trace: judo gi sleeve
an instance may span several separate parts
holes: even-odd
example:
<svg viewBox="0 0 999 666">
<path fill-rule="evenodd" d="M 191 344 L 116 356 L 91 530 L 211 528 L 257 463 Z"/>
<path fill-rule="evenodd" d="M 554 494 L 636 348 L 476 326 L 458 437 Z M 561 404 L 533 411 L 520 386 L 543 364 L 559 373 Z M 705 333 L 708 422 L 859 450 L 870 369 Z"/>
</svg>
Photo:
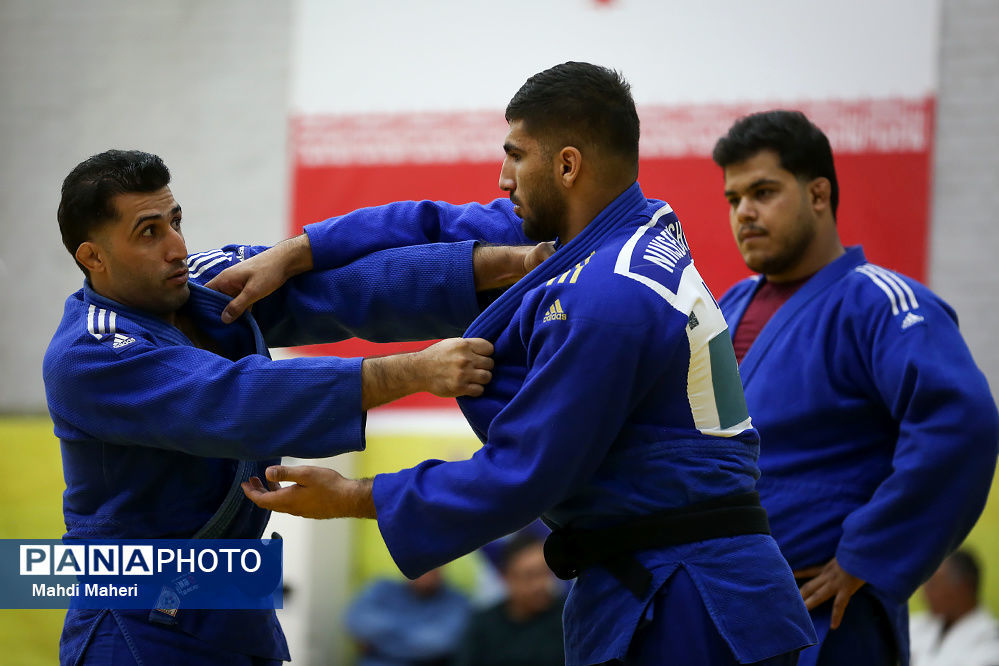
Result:
<svg viewBox="0 0 999 666">
<path fill-rule="evenodd" d="M 142 338 L 120 350 L 95 341 L 61 361 L 46 380 L 53 415 L 69 423 L 100 424 L 100 440 L 111 443 L 175 450 L 198 456 L 255 460 L 265 460 L 281 456 L 322 457 L 363 448 L 363 415 L 361 409 L 361 359 L 305 358 L 274 361 L 256 353 L 234 361 L 198 348 L 178 345 L 157 346 Z"/>
<path fill-rule="evenodd" d="M 513 204 L 507 199 L 498 199 L 488 204 L 472 203 L 458 206 L 441 202 L 425 201 L 407 201 L 356 210 L 350 213 L 305 226 L 304 231 L 309 236 L 315 269 L 325 269 L 345 265 L 365 255 L 384 249 L 429 243 L 474 240 L 494 244 L 517 245 L 533 243 L 522 232 L 519 219 L 513 212 Z"/>
<path fill-rule="evenodd" d="M 899 429 L 890 472 L 867 503 L 847 517 L 836 555 L 843 568 L 903 603 L 933 572 L 945 556 L 963 541 L 984 507 L 994 471 L 999 440 L 999 416 L 984 375 L 977 369 L 949 307 L 920 285 L 911 282 L 913 303 L 919 306 L 896 315 L 883 306 L 866 324 L 858 326 L 858 346 L 867 363 L 863 369 Z"/>
<path fill-rule="evenodd" d="M 520 389 L 491 422 L 486 443 L 469 460 L 450 462 L 430 460 L 408 470 L 375 476 L 373 491 L 381 534 L 399 569 L 411 579 L 527 524 L 544 512 L 581 489 L 593 475 L 640 397 L 647 391 L 653 369 L 668 367 L 668 360 L 658 354 L 672 345 L 651 343 L 654 326 L 627 326 L 575 316 L 566 320 L 540 325 L 531 333 L 522 329 L 521 336 L 530 336 L 527 375 Z"/>
<path fill-rule="evenodd" d="M 473 263 L 474 240 L 451 243 L 438 243 L 380 251 L 340 268 L 310 271 L 293 278 L 274 293 L 254 305 L 252 312 L 269 347 L 276 347 L 333 342 L 355 337 L 377 342 L 435 339 L 460 335 L 480 311 L 475 289 Z M 192 255 L 188 259 L 191 278 L 201 284 L 207 283 L 225 269 L 268 249 L 264 246 L 229 245 L 219 249 Z"/>
<path fill-rule="evenodd" d="M 475 290 L 472 257 L 475 240 L 458 243 L 437 243 L 379 251 L 339 268 L 307 272 L 289 280 L 284 287 L 255 305 L 253 312 L 269 346 L 286 346 L 335 341 L 355 337 L 377 342 L 432 339 L 459 336 L 480 312 Z"/>
</svg>

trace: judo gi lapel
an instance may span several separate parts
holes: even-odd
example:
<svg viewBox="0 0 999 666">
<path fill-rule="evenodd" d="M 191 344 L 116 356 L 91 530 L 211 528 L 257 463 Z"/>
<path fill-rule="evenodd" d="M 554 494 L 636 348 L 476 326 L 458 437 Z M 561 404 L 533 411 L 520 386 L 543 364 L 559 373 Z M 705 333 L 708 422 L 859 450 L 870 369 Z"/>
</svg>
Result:
<svg viewBox="0 0 999 666">
<path fill-rule="evenodd" d="M 466 330 L 465 337 L 480 337 L 495 342 L 512 322 L 526 294 L 533 289 L 564 273 L 583 261 L 594 251 L 606 242 L 621 226 L 647 208 L 647 202 L 638 185 L 634 183 L 603 210 L 574 238 L 506 291 L 484 311 Z M 483 443 L 487 442 L 487 433 L 495 412 L 490 406 L 490 400 L 482 398 L 458 397 L 457 403 L 469 424 Z M 498 368 L 494 370 L 494 385 L 503 381 L 501 374 L 515 374 L 520 368 Z M 523 375 L 515 380 L 515 385 L 506 385 L 510 392 L 519 390 Z"/>
<path fill-rule="evenodd" d="M 207 332 L 221 339 L 226 339 L 231 327 L 239 325 L 240 320 L 248 327 L 252 337 L 255 353 L 270 357 L 267 344 L 257 322 L 250 311 L 246 312 L 240 319 L 230 324 L 222 324 L 221 319 L 221 313 L 232 298 L 196 283 L 190 283 L 191 296 L 190 303 L 193 309 L 200 314 L 199 325 L 205 328 Z"/>
<path fill-rule="evenodd" d="M 784 329 L 809 302 L 829 288 L 856 266 L 867 261 L 860 246 L 856 246 L 847 249 L 846 253 L 823 268 L 804 284 L 787 302 L 782 305 L 765 325 L 746 354 L 739 368 L 744 386 L 748 385 L 766 353 Z M 737 326 L 753 295 L 762 283 L 761 279 L 757 284 L 756 289 L 750 290 L 744 302 L 739 302 Z"/>
<path fill-rule="evenodd" d="M 256 475 L 262 475 L 264 467 L 251 460 L 239 460 L 233 478 L 222 502 L 204 525 L 191 538 L 231 538 L 229 531 L 244 505 L 249 506 L 241 488 L 241 483 Z M 220 314 L 231 299 L 227 296 L 190 281 L 190 292 L 189 305 L 201 318 L 200 324 L 210 328 L 215 327 L 226 333 L 226 326 L 249 325 L 256 353 L 270 357 L 265 340 L 256 322 L 249 313 L 240 318 L 245 323 L 221 324 Z M 129 307 L 102 296 L 93 289 L 88 280 L 84 282 L 84 299 L 87 303 L 119 313 L 150 332 L 162 341 L 175 345 L 189 346 L 193 343 L 180 330 L 155 316 Z M 159 610 L 151 610 L 150 621 L 176 625 L 176 616 L 165 615 L 170 620 L 165 622 Z M 266 521 L 265 517 L 260 529 L 261 534 Z"/>
<path fill-rule="evenodd" d="M 637 181 L 615 199 L 574 238 L 505 292 L 474 320 L 465 333 L 465 337 L 480 337 L 494 341 L 509 324 L 527 292 L 568 270 L 576 264 L 582 262 L 608 238 L 621 223 L 644 208 L 646 201 Z"/>
</svg>

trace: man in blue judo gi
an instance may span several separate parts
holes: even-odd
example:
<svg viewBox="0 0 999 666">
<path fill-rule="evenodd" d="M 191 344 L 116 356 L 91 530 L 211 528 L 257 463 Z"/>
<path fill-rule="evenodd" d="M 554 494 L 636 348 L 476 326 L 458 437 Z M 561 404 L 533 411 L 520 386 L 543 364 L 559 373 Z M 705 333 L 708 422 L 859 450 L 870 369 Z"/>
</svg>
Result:
<svg viewBox="0 0 999 666">
<path fill-rule="evenodd" d="M 200 285 L 223 269 L 266 249 L 240 245 L 188 256 L 181 228 L 182 212 L 169 187 L 170 173 L 159 157 L 136 151 L 107 151 L 80 163 L 64 181 L 58 217 L 64 243 L 87 276 L 83 288 L 67 298 L 64 315 L 46 354 L 43 368 L 48 404 L 61 447 L 67 489 L 63 499 L 68 538 L 259 538 L 270 515 L 246 500 L 238 484 L 281 456 L 322 457 L 364 448 L 364 410 L 422 389 L 442 396 L 479 395 L 490 376 L 492 344 L 484 340 L 449 339 L 418 353 L 372 359 L 306 358 L 272 361 L 266 348 L 362 335 L 371 339 L 425 339 L 457 334 L 479 311 L 473 280 L 488 288 L 512 279 L 528 248 L 512 248 L 513 267 L 500 248 L 473 249 L 476 242 L 387 250 L 337 270 L 309 272 L 291 281 L 230 326 L 218 321 L 229 299 Z M 290 656 L 274 611 L 210 611 L 180 608 L 175 612 L 71 609 L 67 614 L 59 652 L 62 663 L 270 663 Z"/>
<path fill-rule="evenodd" d="M 747 402 L 761 437 L 759 493 L 779 546 L 795 572 L 822 644 L 802 652 L 801 664 L 885 665 L 908 662 L 907 599 L 965 537 L 983 509 L 995 466 L 999 428 L 995 403 L 959 332 L 955 312 L 929 289 L 909 278 L 868 262 L 860 247 L 843 248 L 836 228 L 838 189 L 831 148 L 826 136 L 801 113 L 778 110 L 743 117 L 718 141 L 712 157 L 723 170 L 732 231 L 747 266 L 759 275 L 734 285 L 721 300 L 722 311 L 732 330 Z"/>
<path fill-rule="evenodd" d="M 348 480 L 329 470 L 310 467 L 268 467 L 267 480 L 297 482 L 274 492 L 253 479 L 243 489 L 259 506 L 311 517 L 376 517 L 382 536 L 400 570 L 411 578 L 522 527 L 542 513 L 554 532 L 546 544 L 547 561 L 561 577 L 576 579 L 564 613 L 566 664 L 794 664 L 798 651 L 815 640 L 811 624 L 788 567 L 770 535 L 754 490 L 759 440 L 747 413 L 725 320 L 693 264 L 677 217 L 666 203 L 645 198 L 637 183 L 639 122 L 628 84 L 612 71 L 584 63 L 565 63 L 529 78 L 507 107 L 508 132 L 499 184 L 511 200 L 461 206 L 423 202 L 405 202 L 355 212 L 320 225 L 308 233 L 317 256 L 330 263 L 385 242 L 396 244 L 462 236 L 503 238 L 519 217 L 525 235 L 535 241 L 558 240 L 556 252 L 490 305 L 465 333 L 495 341 L 494 378 L 481 397 L 459 403 L 483 446 L 469 461 L 428 461 L 410 469 L 365 480 Z"/>
</svg>

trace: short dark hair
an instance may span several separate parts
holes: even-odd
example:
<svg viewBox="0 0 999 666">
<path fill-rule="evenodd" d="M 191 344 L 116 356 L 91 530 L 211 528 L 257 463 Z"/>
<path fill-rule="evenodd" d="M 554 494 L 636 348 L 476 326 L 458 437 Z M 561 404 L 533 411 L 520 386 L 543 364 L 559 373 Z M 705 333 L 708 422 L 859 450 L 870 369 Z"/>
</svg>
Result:
<svg viewBox="0 0 999 666">
<path fill-rule="evenodd" d="M 760 151 L 768 149 L 777 152 L 781 167 L 799 178 L 812 179 L 825 176 L 831 183 L 830 203 L 834 219 L 838 208 L 839 192 L 832 151 L 827 136 L 800 111 L 784 110 L 773 110 L 745 116 L 737 120 L 725 136 L 718 140 L 713 150 L 712 159 L 722 168 L 748 159 Z"/>
<path fill-rule="evenodd" d="M 976 556 L 969 550 L 962 548 L 953 552 L 946 560 L 950 575 L 959 582 L 969 585 L 976 595 L 980 592 L 980 567 Z"/>
<path fill-rule="evenodd" d="M 63 182 L 57 216 L 63 244 L 74 258 L 79 245 L 90 239 L 93 231 L 117 216 L 112 200 L 117 194 L 154 192 L 168 185 L 170 181 L 170 172 L 160 157 L 149 153 L 133 150 L 126 151 L 112 149 L 90 157 L 79 164 L 70 172 Z M 77 262 L 86 275 L 86 269 Z"/>
<path fill-rule="evenodd" d="M 543 543 L 542 539 L 527 529 L 524 529 L 511 535 L 505 543 L 502 551 L 499 563 L 499 568 L 501 572 L 506 573 L 512 561 L 522 552 L 531 547 L 537 546 Z"/>
<path fill-rule="evenodd" d="M 522 120 L 530 133 L 537 136 L 546 149 L 553 149 L 553 143 L 558 141 L 565 145 L 588 144 L 623 158 L 637 169 L 640 125 L 630 87 L 621 74 L 611 69 L 583 62 L 566 62 L 531 76 L 510 100 L 505 113 L 507 122 Z"/>
</svg>

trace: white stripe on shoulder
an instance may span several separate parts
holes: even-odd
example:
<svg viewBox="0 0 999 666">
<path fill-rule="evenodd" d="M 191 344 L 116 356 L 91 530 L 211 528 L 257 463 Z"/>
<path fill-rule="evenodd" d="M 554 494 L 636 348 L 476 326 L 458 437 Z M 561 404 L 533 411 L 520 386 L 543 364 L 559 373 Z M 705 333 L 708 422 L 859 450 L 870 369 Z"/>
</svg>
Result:
<svg viewBox="0 0 999 666">
<path fill-rule="evenodd" d="M 902 312 L 909 312 L 909 300 L 902 289 L 894 279 L 894 276 L 888 274 L 888 272 L 879 266 L 871 265 L 871 269 L 885 284 L 889 286 L 898 298 L 898 306 L 902 308 Z"/>
<path fill-rule="evenodd" d="M 95 305 L 91 304 L 88 309 L 87 322 L 88 332 L 98 340 L 102 337 L 95 329 L 95 313 L 96 309 Z"/>
<path fill-rule="evenodd" d="M 216 258 L 209 262 L 201 266 L 194 272 L 189 275 L 190 278 L 196 278 L 203 274 L 205 271 L 214 266 L 230 259 L 229 254 L 223 254 L 223 256 Z"/>
<path fill-rule="evenodd" d="M 106 334 L 116 334 L 117 313 L 91 304 L 88 308 L 87 319 L 87 328 L 89 333 L 100 341 Z"/>
<path fill-rule="evenodd" d="M 855 268 L 856 271 L 866 276 L 886 294 L 891 304 L 893 316 L 899 314 L 899 307 L 896 301 L 895 295 L 891 287 L 888 286 L 873 269 L 870 264 L 864 264 Z"/>
<path fill-rule="evenodd" d="M 193 273 L 200 266 L 205 263 L 205 262 L 220 256 L 224 256 L 226 254 L 221 250 L 212 250 L 188 256 L 188 270 Z"/>
<path fill-rule="evenodd" d="M 871 265 L 870 269 L 875 274 L 894 291 L 898 299 L 899 306 L 902 311 L 906 312 L 910 310 L 909 303 L 905 293 L 899 286 L 896 281 L 886 274 L 886 271 L 877 266 Z"/>
<path fill-rule="evenodd" d="M 918 303 L 910 286 L 899 276 L 894 272 L 880 266 L 872 265 L 872 266 L 884 280 L 893 286 L 896 292 L 900 294 L 900 300 L 907 300 L 909 305 L 909 309 L 915 309 L 919 307 Z"/>
<path fill-rule="evenodd" d="M 207 256 L 212 255 L 216 255 L 222 251 L 219 249 L 214 249 L 190 254 L 187 258 L 188 265 L 193 265 L 199 260 Z"/>
<path fill-rule="evenodd" d="M 215 249 L 206 250 L 189 254 L 188 257 L 188 261 L 192 260 L 209 255 L 213 254 L 217 254 L 223 251 L 221 248 L 213 248 Z"/>
</svg>

